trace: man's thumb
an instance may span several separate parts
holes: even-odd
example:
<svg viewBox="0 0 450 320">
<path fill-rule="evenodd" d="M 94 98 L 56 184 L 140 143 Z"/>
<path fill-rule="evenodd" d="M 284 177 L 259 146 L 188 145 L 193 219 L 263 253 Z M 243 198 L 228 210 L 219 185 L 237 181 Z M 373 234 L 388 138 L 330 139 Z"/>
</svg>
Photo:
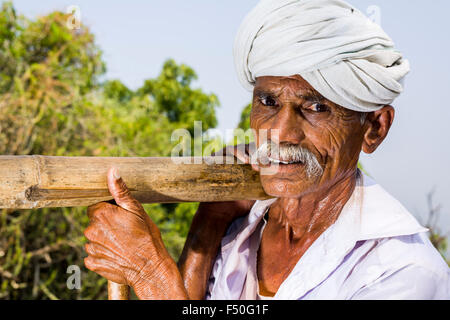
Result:
<svg viewBox="0 0 450 320">
<path fill-rule="evenodd" d="M 137 214 L 141 214 L 144 210 L 140 202 L 135 199 L 131 194 L 125 183 L 119 174 L 116 168 L 113 167 L 108 170 L 107 176 L 107 180 L 108 188 L 116 203 L 121 207 L 129 211 L 133 212 Z"/>
</svg>

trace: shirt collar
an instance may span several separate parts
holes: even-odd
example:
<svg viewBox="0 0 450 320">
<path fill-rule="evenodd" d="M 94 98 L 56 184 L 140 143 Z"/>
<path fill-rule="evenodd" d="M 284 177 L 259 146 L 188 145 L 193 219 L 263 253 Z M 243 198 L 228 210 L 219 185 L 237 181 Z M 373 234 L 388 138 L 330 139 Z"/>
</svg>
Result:
<svg viewBox="0 0 450 320">
<path fill-rule="evenodd" d="M 419 224 L 415 217 L 396 199 L 366 174 L 362 173 L 359 181 L 351 197 L 344 207 L 336 223 L 341 219 L 340 223 L 353 224 L 352 228 L 354 237 L 356 241 L 391 237 L 414 234 L 428 231 L 428 229 Z M 252 211 L 253 221 L 259 221 L 260 216 L 264 215 L 268 208 L 277 199 L 270 199 L 256 202 Z"/>
<path fill-rule="evenodd" d="M 363 175 L 361 184 L 356 189 L 352 197 L 355 202 L 356 207 L 360 209 L 360 223 L 359 234 L 356 240 L 365 240 L 415 234 L 428 231 L 428 229 L 421 226 L 412 214 L 397 200 L 387 192 L 378 184 L 367 175 Z"/>
</svg>

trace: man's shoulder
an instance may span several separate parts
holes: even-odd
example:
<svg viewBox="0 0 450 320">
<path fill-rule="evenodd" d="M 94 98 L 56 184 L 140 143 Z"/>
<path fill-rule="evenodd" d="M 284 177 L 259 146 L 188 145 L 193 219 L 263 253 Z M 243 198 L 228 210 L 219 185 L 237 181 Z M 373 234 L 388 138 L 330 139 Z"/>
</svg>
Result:
<svg viewBox="0 0 450 320">
<path fill-rule="evenodd" d="M 428 238 L 427 233 L 423 232 L 409 235 L 402 235 L 377 239 L 367 240 L 365 244 L 367 250 L 365 259 L 361 267 L 366 266 L 379 266 L 380 270 L 385 274 L 394 273 L 406 268 L 410 268 L 421 269 L 433 274 L 437 278 L 448 279 L 450 271 L 448 265 L 444 259 Z"/>
<path fill-rule="evenodd" d="M 360 208 L 360 230 L 359 240 L 364 240 L 386 238 L 401 236 L 406 235 L 411 235 L 428 231 L 428 229 L 422 226 L 417 220 L 396 198 L 386 191 L 383 187 L 367 176 L 365 174 L 363 184 L 356 192 L 360 191 L 355 198 L 359 200 L 358 208 Z"/>
<path fill-rule="evenodd" d="M 449 297 L 450 289 L 450 270 L 446 262 L 430 242 L 426 233 L 416 233 L 418 234 L 404 235 L 358 242 L 358 248 L 353 252 L 354 256 L 348 258 L 347 267 L 350 271 L 347 281 L 351 286 L 352 296 L 364 299 L 381 299 L 405 295 L 404 298 L 425 299 L 439 299 Z M 354 288 L 360 288 L 357 295 L 353 292 Z"/>
<path fill-rule="evenodd" d="M 360 218 L 360 225 L 356 255 L 365 257 L 359 261 L 357 269 L 367 271 L 367 269 L 378 271 L 386 276 L 400 271 L 406 268 L 411 269 L 423 270 L 440 278 L 447 279 L 449 275 L 449 267 L 441 255 L 428 238 L 428 229 L 422 226 L 412 214 L 393 196 L 372 179 L 364 174 L 361 187 Z"/>
</svg>

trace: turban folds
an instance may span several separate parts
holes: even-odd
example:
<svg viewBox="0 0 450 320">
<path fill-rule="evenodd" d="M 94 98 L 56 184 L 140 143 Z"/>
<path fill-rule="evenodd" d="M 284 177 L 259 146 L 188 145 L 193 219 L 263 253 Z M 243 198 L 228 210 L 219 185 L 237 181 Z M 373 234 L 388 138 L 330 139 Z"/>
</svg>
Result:
<svg viewBox="0 0 450 320">
<path fill-rule="evenodd" d="M 402 80 L 409 71 L 409 62 L 403 59 L 401 53 L 395 50 L 393 42 L 380 26 L 373 22 L 358 10 L 341 0 L 261 0 L 253 10 L 247 15 L 239 29 L 234 44 L 234 59 L 239 80 L 246 89 L 252 90 L 256 78 L 262 76 L 283 76 L 300 75 L 324 97 L 348 109 L 364 112 L 369 112 L 381 109 L 385 105 L 390 104 L 403 91 Z"/>
</svg>

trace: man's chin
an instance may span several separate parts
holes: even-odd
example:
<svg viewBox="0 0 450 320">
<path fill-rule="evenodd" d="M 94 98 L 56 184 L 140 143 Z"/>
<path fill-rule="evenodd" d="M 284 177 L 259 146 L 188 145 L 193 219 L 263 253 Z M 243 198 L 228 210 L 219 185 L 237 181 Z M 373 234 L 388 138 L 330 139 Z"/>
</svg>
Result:
<svg viewBox="0 0 450 320">
<path fill-rule="evenodd" d="M 308 193 L 313 189 L 316 184 L 316 182 L 309 179 L 305 179 L 301 181 L 292 181 L 289 179 L 282 178 L 278 178 L 274 176 L 269 177 L 261 177 L 261 183 L 266 194 L 273 197 L 280 198 L 299 198 Z"/>
</svg>

